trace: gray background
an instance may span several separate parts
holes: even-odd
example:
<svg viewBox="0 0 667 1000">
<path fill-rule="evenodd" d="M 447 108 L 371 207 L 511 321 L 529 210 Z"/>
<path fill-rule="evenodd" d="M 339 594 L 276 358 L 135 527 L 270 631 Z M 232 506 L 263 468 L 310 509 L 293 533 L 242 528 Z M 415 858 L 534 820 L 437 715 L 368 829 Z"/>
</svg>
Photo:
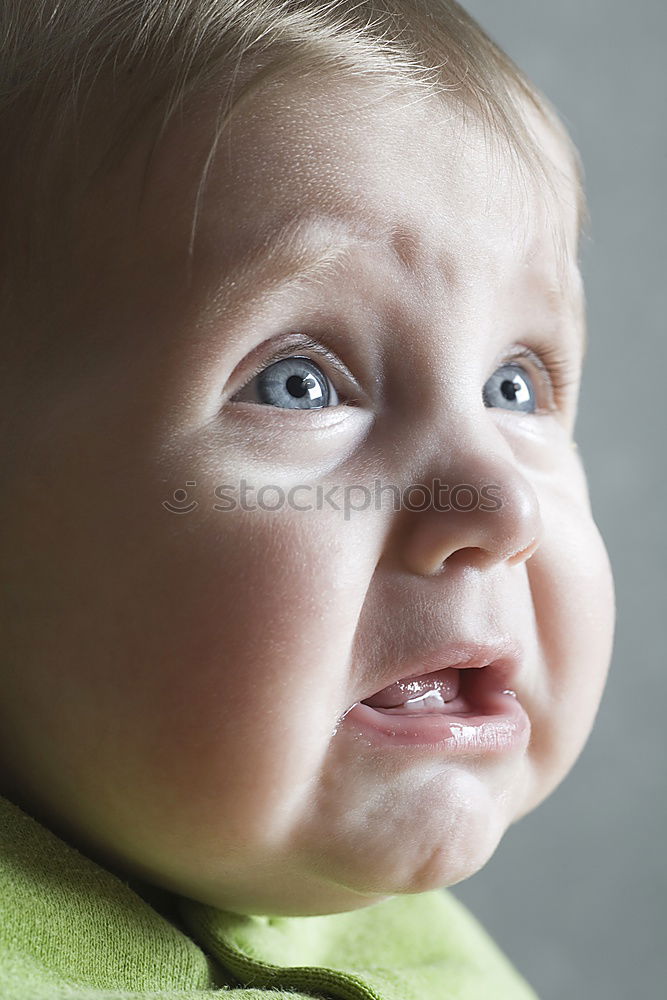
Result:
<svg viewBox="0 0 667 1000">
<path fill-rule="evenodd" d="M 665 459 L 667 427 L 665 416 L 667 245 L 666 95 L 667 0 L 462 0 L 465 7 L 553 101 L 570 130 L 583 156 L 592 221 L 582 254 L 587 289 L 590 345 L 584 375 L 576 434 L 588 473 L 594 513 L 609 551 L 615 575 L 618 615 L 614 655 L 608 684 L 592 736 L 570 775 L 542 806 L 509 830 L 493 858 L 477 875 L 451 890 L 474 912 L 544 1000 L 635 1000 L 667 996 L 666 738 L 667 672 L 665 641 L 667 574 Z"/>
</svg>

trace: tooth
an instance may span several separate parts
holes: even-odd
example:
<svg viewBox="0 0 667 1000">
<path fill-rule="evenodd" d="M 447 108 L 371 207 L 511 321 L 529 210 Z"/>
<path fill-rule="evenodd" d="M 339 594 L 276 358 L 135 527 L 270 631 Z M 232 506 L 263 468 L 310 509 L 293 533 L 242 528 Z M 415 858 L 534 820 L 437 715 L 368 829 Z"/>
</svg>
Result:
<svg viewBox="0 0 667 1000">
<path fill-rule="evenodd" d="M 408 705 L 415 705 L 419 707 L 424 704 L 423 699 L 430 694 L 439 694 L 439 700 L 429 702 L 437 709 L 441 710 L 443 704 L 458 697 L 460 686 L 460 677 L 461 671 L 455 668 L 447 668 L 440 671 L 397 681 L 364 700 L 365 704 L 375 708 L 390 709 Z"/>
<path fill-rule="evenodd" d="M 430 690 L 419 696 L 413 697 L 404 702 L 402 706 L 407 708 L 426 709 L 431 708 L 438 709 L 442 708 L 446 704 L 439 690 Z"/>
</svg>

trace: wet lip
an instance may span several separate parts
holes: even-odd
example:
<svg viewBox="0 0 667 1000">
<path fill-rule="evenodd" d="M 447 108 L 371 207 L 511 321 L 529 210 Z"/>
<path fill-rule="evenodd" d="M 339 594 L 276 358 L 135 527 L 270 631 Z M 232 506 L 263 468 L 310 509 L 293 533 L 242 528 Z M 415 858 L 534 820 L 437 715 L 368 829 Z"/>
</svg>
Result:
<svg viewBox="0 0 667 1000">
<path fill-rule="evenodd" d="M 445 752 L 449 754 L 495 755 L 528 747 L 532 723 L 512 687 L 522 658 L 517 645 L 503 644 L 442 650 L 419 658 L 419 666 L 414 666 L 384 688 L 350 706 L 340 721 L 344 732 L 356 739 L 360 736 L 371 746 L 422 748 L 422 752 Z M 437 688 L 437 673 L 453 669 L 459 670 L 459 690 L 454 698 L 443 703 L 417 708 L 405 703 L 391 707 L 371 706 L 365 702 L 372 700 L 377 704 L 377 695 L 390 693 L 410 678 L 420 689 Z"/>
</svg>

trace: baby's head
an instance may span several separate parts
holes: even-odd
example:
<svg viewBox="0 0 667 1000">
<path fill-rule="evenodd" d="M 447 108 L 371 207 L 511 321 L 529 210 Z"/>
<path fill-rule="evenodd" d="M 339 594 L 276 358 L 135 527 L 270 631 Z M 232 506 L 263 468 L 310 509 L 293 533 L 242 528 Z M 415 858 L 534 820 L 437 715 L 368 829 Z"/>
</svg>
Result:
<svg viewBox="0 0 667 1000">
<path fill-rule="evenodd" d="M 2 115 L 3 236 L 4 419 L 0 739 L 0 791 L 91 856 L 119 873 L 225 909 L 277 915 L 333 913 L 460 882 L 486 864 L 509 826 L 544 800 L 570 770 L 591 731 L 610 660 L 614 613 L 610 566 L 589 505 L 585 473 L 572 440 L 586 333 L 577 247 L 582 210 L 576 155 L 555 115 L 453 1 L 402 0 L 325 4 L 295 0 L 106 3 L 67 0 L 38 28 L 29 0 L 15 5 L 17 48 Z"/>
</svg>

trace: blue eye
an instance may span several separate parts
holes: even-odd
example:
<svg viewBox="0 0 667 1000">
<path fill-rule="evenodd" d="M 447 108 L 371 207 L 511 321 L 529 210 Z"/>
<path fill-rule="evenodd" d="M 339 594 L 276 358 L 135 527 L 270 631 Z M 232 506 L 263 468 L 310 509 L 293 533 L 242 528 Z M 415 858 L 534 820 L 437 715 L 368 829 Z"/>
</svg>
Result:
<svg viewBox="0 0 667 1000">
<path fill-rule="evenodd" d="M 339 401 L 336 390 L 331 381 L 311 359 L 299 356 L 294 356 L 279 360 L 269 365 L 251 379 L 233 398 L 237 401 L 249 401 L 289 409 L 314 409 L 337 405 Z"/>
<path fill-rule="evenodd" d="M 530 377 L 521 365 L 507 363 L 499 367 L 487 381 L 483 388 L 483 401 L 485 406 L 503 408 L 512 411 L 535 413 L 537 408 L 536 394 Z"/>
</svg>

